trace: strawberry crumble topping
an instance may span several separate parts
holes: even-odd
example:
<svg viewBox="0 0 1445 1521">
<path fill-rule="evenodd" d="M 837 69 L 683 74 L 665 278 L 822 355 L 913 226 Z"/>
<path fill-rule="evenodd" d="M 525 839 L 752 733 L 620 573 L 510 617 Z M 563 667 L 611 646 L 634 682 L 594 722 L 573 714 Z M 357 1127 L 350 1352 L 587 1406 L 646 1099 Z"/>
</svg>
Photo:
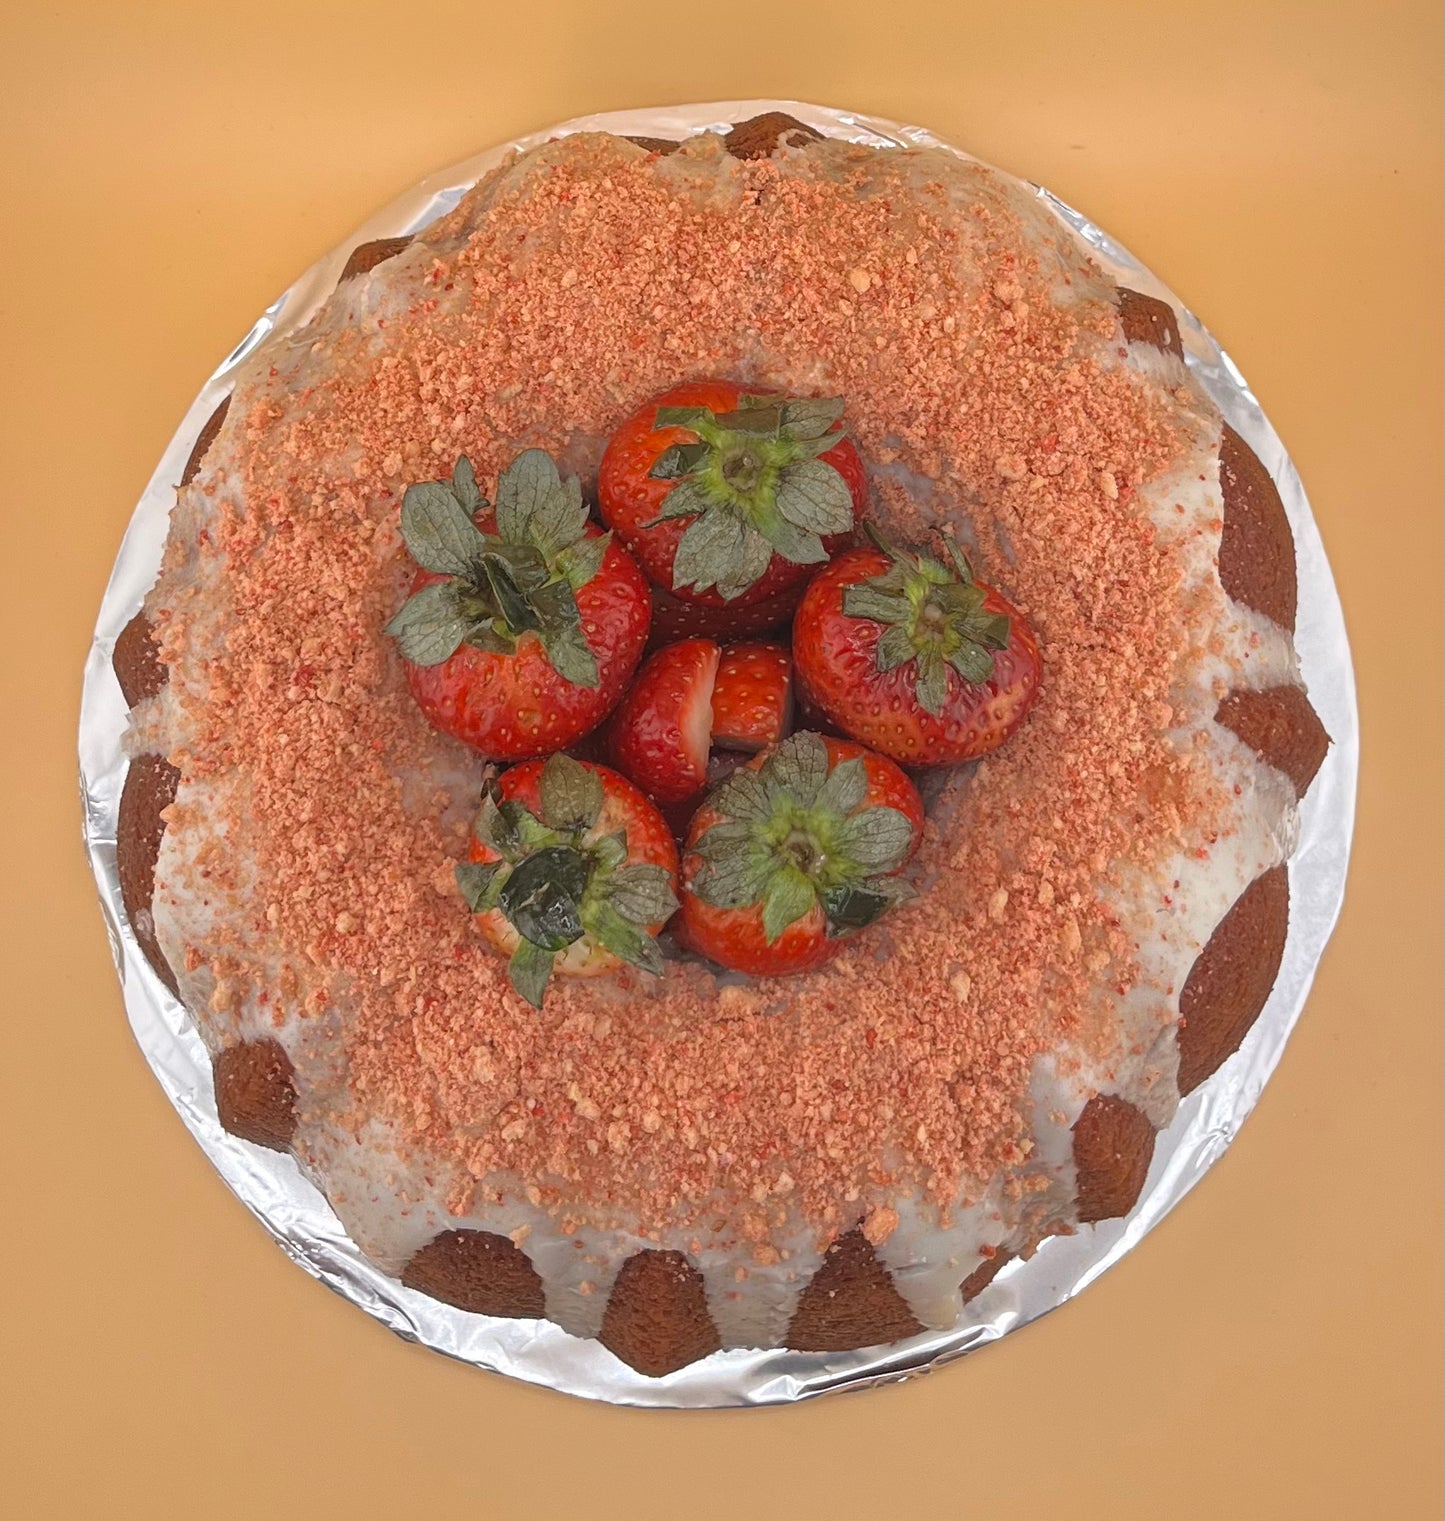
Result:
<svg viewBox="0 0 1445 1521">
<path fill-rule="evenodd" d="M 245 935 L 187 948 L 189 965 L 209 969 L 217 1013 L 264 985 L 276 1020 L 310 1020 L 329 1059 L 310 1070 L 311 1104 L 335 1126 L 387 1125 L 398 1153 L 444 1178 L 455 1215 L 519 1185 L 566 1227 L 581 1217 L 648 1237 L 730 1221 L 769 1266 L 771 1234 L 799 1215 L 823 1240 L 857 1223 L 880 1246 L 898 1229 L 900 1196 L 947 1211 L 971 1203 L 1033 1147 L 1028 1088 L 1038 1059 L 1064 1046 L 1102 1082 L 1119 1059 L 1119 1001 L 1144 994 L 1165 1029 L 1175 988 L 1151 988 L 1137 955 L 1141 925 L 1121 910 L 1172 854 L 1208 850 L 1224 826 L 1228 799 L 1189 741 L 1206 720 L 1178 678 L 1221 611 L 1209 591 L 1185 590 L 1193 527 L 1166 532 L 1141 505 L 1142 492 L 1198 456 L 1218 424 L 1181 375 L 1171 388 L 1120 363 L 1109 289 L 1061 233 L 982 170 L 930 150 L 879 152 L 837 143 L 741 163 L 705 137 L 664 158 L 609 137 L 581 135 L 512 160 L 398 258 L 345 285 L 320 318 L 238 386 L 220 446 L 181 504 L 206 525 L 191 543 L 174 533 L 153 610 L 172 675 L 170 758 L 188 779 L 227 778 L 225 818 L 171 812 L 208 841 L 185 861 L 186 887 L 238 906 Z M 409 581 L 397 517 L 407 483 L 445 476 L 466 453 L 486 493 L 519 449 L 540 446 L 590 482 L 607 435 L 640 401 L 685 378 L 710 376 L 846 399 L 848 430 L 870 466 L 871 513 L 891 539 L 919 544 L 949 524 L 1037 631 L 1045 669 L 1038 706 L 1007 748 L 934 784 L 924 842 L 908 874 L 920 893 L 814 974 L 742 983 L 677 954 L 660 980 L 628 968 L 597 982 L 557 982 L 539 1012 L 516 996 L 452 883 L 481 781 L 476 760 L 426 725 L 383 631 Z"/>
</svg>

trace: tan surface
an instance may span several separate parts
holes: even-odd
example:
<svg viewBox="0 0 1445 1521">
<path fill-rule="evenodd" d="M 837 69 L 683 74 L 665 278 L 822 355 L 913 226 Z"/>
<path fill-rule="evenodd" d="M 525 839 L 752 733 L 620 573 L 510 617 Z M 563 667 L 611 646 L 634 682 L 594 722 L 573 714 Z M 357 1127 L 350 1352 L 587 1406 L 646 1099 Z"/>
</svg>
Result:
<svg viewBox="0 0 1445 1521">
<path fill-rule="evenodd" d="M 1440 755 L 1439 23 L 1436 4 L 977 4 L 931 0 L 890 8 L 881 34 L 866 3 L 727 5 L 720 16 L 659 4 L 573 3 L 433 3 L 69 4 L 6 6 L 0 31 L 4 461 L 3 660 L 5 1017 L 0 1082 L 6 1236 L 0 1487 L 17 1517 L 378 1516 L 1068 1515 L 1121 1517 L 1426 1517 L 1439 1515 Z M 1342 586 L 1363 696 L 1365 769 L 1351 898 L 1301 1028 L 1243 1140 L 1175 1217 L 1077 1304 L 963 1365 L 902 1389 L 757 1415 L 649 1415 L 589 1406 L 470 1371 L 403 1344 L 288 1264 L 210 1170 L 151 1079 L 126 1027 L 78 838 L 72 738 L 79 674 L 96 605 L 131 505 L 198 383 L 273 294 L 399 187 L 489 141 L 585 110 L 695 96 L 761 95 L 774 90 L 921 121 L 1084 206 L 1190 298 L 1248 373 L 1306 476 Z"/>
</svg>

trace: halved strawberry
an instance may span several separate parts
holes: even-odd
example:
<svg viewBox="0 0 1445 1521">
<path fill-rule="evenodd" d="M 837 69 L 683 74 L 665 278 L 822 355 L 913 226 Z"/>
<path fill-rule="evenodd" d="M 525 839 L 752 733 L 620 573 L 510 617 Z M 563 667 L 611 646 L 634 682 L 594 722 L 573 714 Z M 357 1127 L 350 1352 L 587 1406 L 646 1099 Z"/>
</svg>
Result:
<svg viewBox="0 0 1445 1521">
<path fill-rule="evenodd" d="M 663 961 L 654 938 L 677 907 L 677 853 L 670 829 L 654 808 L 630 782 L 610 769 L 560 755 L 511 767 L 485 793 L 473 828 L 469 861 L 456 867 L 457 884 L 488 942 L 509 958 L 509 978 L 520 996 L 539 1008 L 551 975 L 594 976 L 627 962 L 658 975 Z"/>
<path fill-rule="evenodd" d="M 637 555 L 649 577 L 680 600 L 719 608 L 766 602 L 802 581 L 850 538 L 867 495 L 858 452 L 841 432 L 842 400 L 756 394 L 730 381 L 695 381 L 681 384 L 642 407 L 617 430 L 607 447 L 598 473 L 599 513 Z"/>
<path fill-rule="evenodd" d="M 615 766 L 655 800 L 666 803 L 682 802 L 698 794 L 705 786 L 712 729 L 712 700 L 721 651 L 713 640 L 692 639 L 667 646 L 647 659 L 613 717 L 608 732 L 609 751 Z"/>
<path fill-rule="evenodd" d="M 693 819 L 683 860 L 679 935 L 690 948 L 727 967 L 756 975 L 784 975 L 814 968 L 836 953 L 845 937 L 874 922 L 910 893 L 897 875 L 920 841 L 925 813 L 916 789 L 896 764 L 853 743 L 801 732 L 736 772 L 710 794 Z"/>
<path fill-rule="evenodd" d="M 792 660 L 788 650 L 778 644 L 754 642 L 729 645 L 722 650 L 711 699 L 712 717 L 711 744 L 726 749 L 754 752 L 776 745 L 788 732 L 792 715 Z"/>
<path fill-rule="evenodd" d="M 874 546 L 848 551 L 822 570 L 810 584 L 794 623 L 793 646 L 801 702 L 820 709 L 844 732 L 901 763 L 914 766 L 952 764 L 980 757 L 1002 744 L 1021 723 L 1038 695 L 1042 667 L 1038 646 L 1024 617 L 996 589 L 975 580 L 965 554 L 949 536 L 943 535 L 949 563 L 921 553 L 895 549 L 876 537 Z"/>
<path fill-rule="evenodd" d="M 501 473 L 494 512 L 480 494 L 469 460 L 459 458 L 451 480 L 413 484 L 404 494 L 400 527 L 409 552 L 420 567 L 409 598 L 386 627 L 397 641 L 413 696 L 433 725 L 498 760 L 543 755 L 576 742 L 603 719 L 616 702 L 642 655 L 651 616 L 646 581 L 628 553 L 589 522 L 577 480 L 562 481 L 552 460 L 541 450 L 527 450 Z"/>
</svg>

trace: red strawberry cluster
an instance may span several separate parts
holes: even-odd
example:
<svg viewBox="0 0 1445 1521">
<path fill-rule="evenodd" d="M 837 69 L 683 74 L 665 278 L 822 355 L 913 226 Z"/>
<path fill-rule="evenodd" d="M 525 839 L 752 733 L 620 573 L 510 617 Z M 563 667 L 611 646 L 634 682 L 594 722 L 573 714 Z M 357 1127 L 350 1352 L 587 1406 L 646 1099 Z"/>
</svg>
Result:
<svg viewBox="0 0 1445 1521">
<path fill-rule="evenodd" d="M 1038 692 L 1040 653 L 1025 620 L 996 590 L 976 581 L 962 549 L 944 534 L 941 557 L 887 545 L 864 519 L 866 488 L 860 455 L 842 430 L 843 401 L 752 393 L 727 381 L 682 384 L 639 410 L 613 436 L 601 462 L 594 524 L 579 485 L 540 450 L 526 450 L 498 478 L 495 505 L 484 500 L 465 457 L 448 481 L 416 483 L 404 495 L 400 531 L 417 568 L 410 596 L 390 622 L 414 697 L 431 723 L 498 762 L 517 762 L 488 784 L 457 882 L 485 938 L 506 957 L 515 990 L 539 1007 L 551 975 L 594 975 L 626 962 L 656 974 L 663 969 L 656 937 L 669 922 L 682 945 L 726 967 L 765 976 L 810 970 L 909 895 L 901 872 L 922 838 L 923 806 L 903 767 L 951 765 L 994 750 L 1019 726 Z M 793 729 L 796 708 L 822 732 Z"/>
</svg>

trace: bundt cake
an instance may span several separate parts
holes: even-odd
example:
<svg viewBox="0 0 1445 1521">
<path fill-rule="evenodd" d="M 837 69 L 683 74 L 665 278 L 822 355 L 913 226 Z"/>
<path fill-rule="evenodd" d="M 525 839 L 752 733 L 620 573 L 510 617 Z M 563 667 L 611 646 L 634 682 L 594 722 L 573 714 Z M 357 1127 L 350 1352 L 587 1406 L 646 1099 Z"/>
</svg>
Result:
<svg viewBox="0 0 1445 1521">
<path fill-rule="evenodd" d="M 305 328 L 259 347 L 198 439 L 180 484 L 159 579 L 114 647 L 114 669 L 132 711 L 117 853 L 124 906 L 143 954 L 192 1015 L 211 1053 L 220 1122 L 244 1141 L 293 1153 L 365 1255 L 411 1289 L 480 1315 L 547 1318 L 655 1377 L 730 1347 L 858 1349 L 953 1325 L 1004 1266 L 1047 1240 L 1130 1212 L 1144 1185 L 1158 1129 L 1236 1050 L 1269 995 L 1286 941 L 1294 815 L 1329 746 L 1297 673 L 1295 550 L 1275 482 L 1190 376 L 1172 308 L 1112 283 L 1026 186 L 938 148 L 864 148 L 771 114 L 679 143 L 582 132 L 512 156 L 429 228 L 356 248 L 332 297 Z M 945 527 L 1034 629 L 1043 669 L 1036 702 L 1008 744 L 980 760 L 913 772 L 927 810 L 918 852 L 899 873 L 912 893 L 813 970 L 772 978 L 723 970 L 665 930 L 655 972 L 623 961 L 602 977 L 554 978 L 540 1006 L 521 996 L 484 940 L 455 875 L 495 765 L 426 720 L 387 629 L 415 574 L 399 528 L 405 491 L 469 461 L 485 495 L 521 450 L 544 449 L 590 493 L 609 436 L 641 403 L 683 380 L 724 375 L 758 391 L 837 398 L 865 468 L 868 526 L 890 542 L 925 546 Z M 653 628 L 686 634 L 688 606 L 656 587 Z M 748 637 L 791 615 L 787 597 L 752 611 Z"/>
</svg>

